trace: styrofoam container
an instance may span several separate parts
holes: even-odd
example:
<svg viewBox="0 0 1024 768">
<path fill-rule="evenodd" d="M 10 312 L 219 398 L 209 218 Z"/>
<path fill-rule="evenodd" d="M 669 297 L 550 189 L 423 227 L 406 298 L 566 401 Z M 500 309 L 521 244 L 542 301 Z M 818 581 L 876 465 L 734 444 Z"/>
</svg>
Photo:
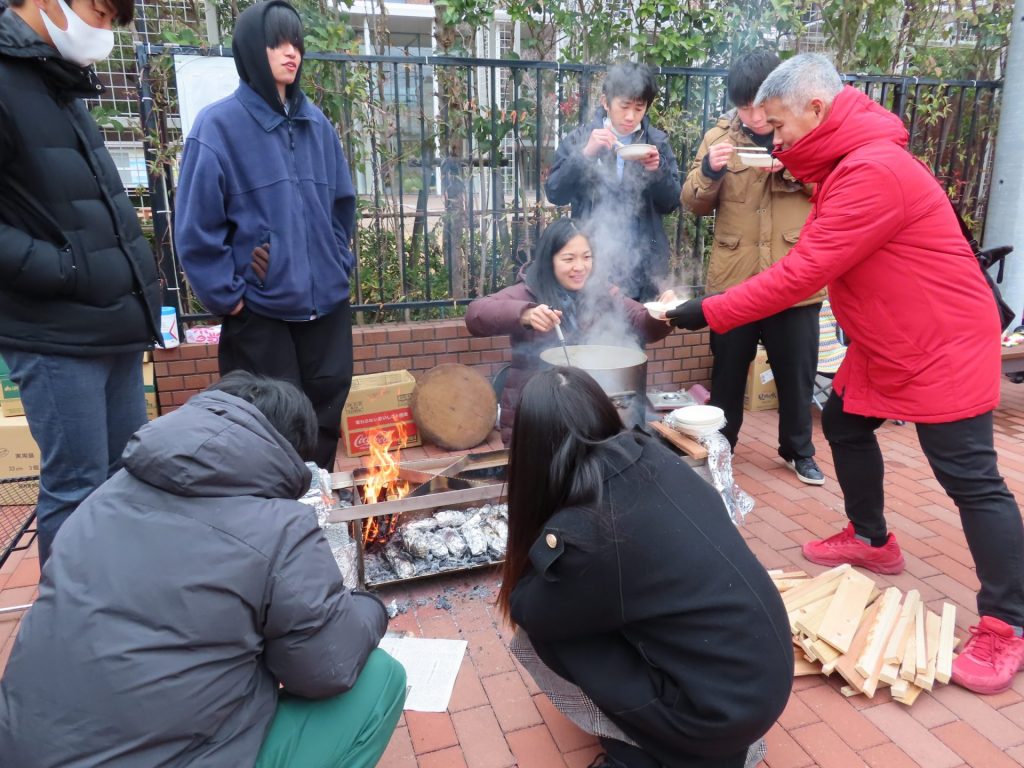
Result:
<svg viewBox="0 0 1024 768">
<path fill-rule="evenodd" d="M 685 299 L 681 299 L 671 302 L 665 302 L 653 301 L 647 302 L 643 305 L 654 319 L 665 320 L 668 311 L 677 307 L 685 301 Z"/>
<path fill-rule="evenodd" d="M 770 154 L 762 153 L 746 152 L 740 149 L 737 154 L 741 162 L 750 167 L 765 169 L 770 169 L 776 161 Z"/>
<path fill-rule="evenodd" d="M 677 425 L 683 427 L 693 427 L 697 428 L 715 425 L 724 420 L 725 415 L 723 410 L 719 407 L 707 405 L 692 405 L 676 409 L 669 414 L 669 419 Z"/>
<path fill-rule="evenodd" d="M 617 155 L 625 160 L 640 160 L 646 157 L 651 149 L 657 148 L 650 144 L 628 144 L 617 148 Z"/>
</svg>

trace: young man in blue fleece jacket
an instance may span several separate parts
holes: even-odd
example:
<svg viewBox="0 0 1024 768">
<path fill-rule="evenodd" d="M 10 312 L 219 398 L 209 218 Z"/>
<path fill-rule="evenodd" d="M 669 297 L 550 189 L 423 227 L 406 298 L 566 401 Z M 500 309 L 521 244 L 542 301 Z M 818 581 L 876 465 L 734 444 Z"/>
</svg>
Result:
<svg viewBox="0 0 1024 768">
<path fill-rule="evenodd" d="M 294 8 L 282 0 L 272 0 L 249 7 L 236 21 L 232 49 L 241 82 L 234 94 L 203 109 L 186 141 L 177 195 L 176 248 L 192 287 L 208 310 L 224 316 L 219 347 L 220 374 L 239 369 L 293 382 L 312 400 L 320 428 L 314 461 L 332 470 L 340 431 L 340 417 L 352 379 L 352 346 L 349 289 L 354 260 L 350 244 L 355 231 L 355 197 L 348 166 L 333 126 L 299 89 L 304 48 L 302 23 Z"/>
</svg>

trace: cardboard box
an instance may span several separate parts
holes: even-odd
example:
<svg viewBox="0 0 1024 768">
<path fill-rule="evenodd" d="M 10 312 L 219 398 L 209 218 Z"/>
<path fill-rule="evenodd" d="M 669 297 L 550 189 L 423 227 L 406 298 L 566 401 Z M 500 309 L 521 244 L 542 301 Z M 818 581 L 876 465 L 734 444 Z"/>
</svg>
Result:
<svg viewBox="0 0 1024 768">
<path fill-rule="evenodd" d="M 370 453 L 370 434 L 375 430 L 383 431 L 381 438 L 396 440 L 396 425 L 400 423 L 405 426 L 408 447 L 421 445 L 421 439 L 411 415 L 410 404 L 412 393 L 416 383 L 414 377 L 406 370 L 401 371 L 355 376 L 342 415 L 342 437 L 348 457 L 362 456 Z"/>
<path fill-rule="evenodd" d="M 24 416 L 24 411 L 18 386 L 9 379 L 9 369 L 0 356 L 0 415 L 7 417 Z M 154 373 L 154 365 L 144 357 L 143 368 L 143 378 L 147 415 L 148 420 L 153 420 L 159 415 Z"/>
<path fill-rule="evenodd" d="M 773 373 L 768 364 L 767 353 L 764 348 L 759 346 L 754 360 L 750 365 L 744 399 L 744 408 L 750 411 L 759 411 L 776 409 L 778 405 L 777 391 Z"/>
<path fill-rule="evenodd" d="M 0 415 L 13 417 L 25 415 L 21 400 L 18 386 L 11 381 L 9 377 L 9 369 L 1 356 L 0 359 Z"/>
<path fill-rule="evenodd" d="M 27 421 L 24 416 L 12 417 L 0 416 L 0 478 L 7 478 L 29 476 L 38 476 L 40 469 L 40 457 L 38 448 L 30 433 Z"/>
</svg>

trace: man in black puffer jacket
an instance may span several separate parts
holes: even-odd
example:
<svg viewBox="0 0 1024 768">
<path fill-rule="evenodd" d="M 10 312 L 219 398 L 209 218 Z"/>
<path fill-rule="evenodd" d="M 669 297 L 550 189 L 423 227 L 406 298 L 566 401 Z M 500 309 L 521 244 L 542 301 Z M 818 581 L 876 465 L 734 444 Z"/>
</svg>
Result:
<svg viewBox="0 0 1024 768">
<path fill-rule="evenodd" d="M 127 24 L 133 16 L 133 0 L 65 0 L 9 0 L 10 9 L 0 12 L 0 351 L 19 387 L 31 431 L 40 448 L 41 472 L 37 517 L 40 561 L 44 565 L 57 530 L 78 505 L 113 472 L 129 436 L 146 421 L 141 365 L 142 352 L 159 336 L 160 296 L 155 262 L 101 134 L 81 98 L 98 95 L 103 89 L 90 66 L 108 55 L 113 45 L 113 23 Z"/>
<path fill-rule="evenodd" d="M 601 104 L 590 124 L 581 125 L 561 140 L 544 187 L 549 201 L 557 205 L 570 205 L 572 217 L 588 223 L 595 249 L 595 262 L 608 280 L 619 286 L 628 297 L 641 301 L 654 300 L 668 286 L 671 250 L 662 219 L 679 207 L 680 183 L 678 167 L 666 133 L 651 125 L 648 112 L 658 92 L 652 71 L 648 67 L 627 61 L 611 66 L 602 85 Z M 644 154 L 626 159 L 616 151 L 631 143 L 653 147 Z"/>
</svg>

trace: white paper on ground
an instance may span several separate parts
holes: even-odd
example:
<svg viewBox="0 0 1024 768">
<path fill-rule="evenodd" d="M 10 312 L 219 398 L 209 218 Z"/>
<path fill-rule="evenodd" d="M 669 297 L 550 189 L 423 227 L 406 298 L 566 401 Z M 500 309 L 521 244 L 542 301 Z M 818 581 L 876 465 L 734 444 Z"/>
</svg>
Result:
<svg viewBox="0 0 1024 768">
<path fill-rule="evenodd" d="M 443 712 L 447 709 L 459 669 L 467 647 L 467 642 L 462 640 L 434 639 L 384 636 L 378 646 L 397 660 L 405 668 L 409 692 L 404 706 L 405 710 L 425 712 Z"/>
</svg>

